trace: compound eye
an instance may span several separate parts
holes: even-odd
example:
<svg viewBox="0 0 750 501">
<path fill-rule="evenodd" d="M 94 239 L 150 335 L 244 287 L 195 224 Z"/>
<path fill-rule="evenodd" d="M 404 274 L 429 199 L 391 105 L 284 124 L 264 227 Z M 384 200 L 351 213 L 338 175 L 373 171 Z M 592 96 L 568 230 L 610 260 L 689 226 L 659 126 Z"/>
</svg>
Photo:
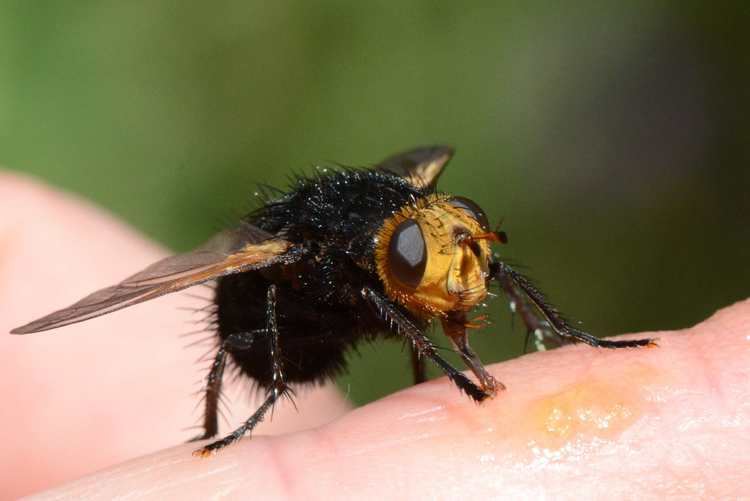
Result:
<svg viewBox="0 0 750 501">
<path fill-rule="evenodd" d="M 451 206 L 462 209 L 469 213 L 480 225 L 484 231 L 489 231 L 489 221 L 484 211 L 473 201 L 467 198 L 458 196 L 460 197 L 453 197 L 449 202 Z"/>
<path fill-rule="evenodd" d="M 388 254 L 389 268 L 395 279 L 406 286 L 416 288 L 420 283 L 425 270 L 427 259 L 427 253 L 426 244 L 420 226 L 413 220 L 409 219 L 402 222 L 394 229 L 389 244 Z"/>
</svg>

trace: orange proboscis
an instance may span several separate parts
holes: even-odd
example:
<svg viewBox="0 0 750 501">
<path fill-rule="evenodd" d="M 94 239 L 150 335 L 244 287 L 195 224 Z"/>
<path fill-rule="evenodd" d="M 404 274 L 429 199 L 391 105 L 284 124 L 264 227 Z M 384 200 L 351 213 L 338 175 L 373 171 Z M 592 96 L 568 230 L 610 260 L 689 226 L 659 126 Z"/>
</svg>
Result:
<svg viewBox="0 0 750 501">
<path fill-rule="evenodd" d="M 485 327 L 489 324 L 488 319 L 488 315 L 482 314 L 473 318 L 464 324 L 464 327 L 468 329 L 480 329 Z"/>
<path fill-rule="evenodd" d="M 503 244 L 507 243 L 507 237 L 505 233 L 501 231 L 491 231 L 467 236 L 462 242 L 468 243 L 472 241 L 482 240 L 486 240 L 494 242 L 503 243 Z"/>
</svg>

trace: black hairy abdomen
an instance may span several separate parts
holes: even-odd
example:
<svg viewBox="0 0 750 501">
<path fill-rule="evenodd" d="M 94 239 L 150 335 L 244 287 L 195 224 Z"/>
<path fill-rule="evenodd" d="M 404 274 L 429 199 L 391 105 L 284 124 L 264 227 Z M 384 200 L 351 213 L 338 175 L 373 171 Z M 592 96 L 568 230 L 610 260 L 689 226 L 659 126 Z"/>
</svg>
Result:
<svg viewBox="0 0 750 501">
<path fill-rule="evenodd" d="M 363 325 L 376 323 L 375 319 L 363 319 L 353 308 L 343 308 L 339 305 L 323 304 L 303 291 L 295 290 L 289 285 L 276 283 L 276 309 L 280 348 L 285 378 L 289 382 L 322 382 L 341 373 L 345 367 L 345 353 L 366 333 Z M 262 331 L 266 324 L 266 297 L 268 287 L 273 283 L 258 272 L 250 272 L 222 278 L 216 292 L 219 335 L 223 339 L 234 333 L 255 331 L 252 345 L 246 350 L 230 350 L 230 354 L 243 373 L 256 381 L 262 386 L 270 386 L 273 375 L 269 333 Z M 370 334 L 374 335 L 376 331 L 370 330 Z"/>
<path fill-rule="evenodd" d="M 235 333 L 254 332 L 252 346 L 242 350 L 230 350 L 230 355 L 243 373 L 265 388 L 271 385 L 273 375 L 269 333 L 265 332 L 268 287 L 276 286 L 276 311 L 280 348 L 285 378 L 290 383 L 320 383 L 344 371 L 347 352 L 359 342 L 387 332 L 387 328 L 359 295 L 363 287 L 383 290 L 374 267 L 373 238 L 385 219 L 406 204 L 424 195 L 396 176 L 375 171 L 345 171 L 308 179 L 298 179 L 293 190 L 279 199 L 267 203 L 246 218 L 248 222 L 305 248 L 305 257 L 298 263 L 222 277 L 217 283 L 216 296 L 218 333 L 222 340 Z"/>
</svg>

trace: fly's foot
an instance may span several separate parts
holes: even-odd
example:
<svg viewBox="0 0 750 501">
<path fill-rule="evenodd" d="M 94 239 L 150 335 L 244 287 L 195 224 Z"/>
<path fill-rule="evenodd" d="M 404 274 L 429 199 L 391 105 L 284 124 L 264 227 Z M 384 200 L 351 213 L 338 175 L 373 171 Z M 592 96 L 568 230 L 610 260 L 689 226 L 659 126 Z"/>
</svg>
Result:
<svg viewBox="0 0 750 501">
<path fill-rule="evenodd" d="M 500 391 L 504 391 L 506 389 L 505 385 L 492 376 L 492 375 L 485 371 L 482 375 L 482 377 L 480 380 L 480 385 L 482 389 L 490 399 L 491 398 L 495 397 Z"/>
<path fill-rule="evenodd" d="M 215 454 L 221 449 L 235 442 L 239 438 L 232 435 L 230 435 L 222 439 L 211 443 L 199 449 L 195 450 L 192 454 L 197 457 L 207 458 Z"/>
</svg>

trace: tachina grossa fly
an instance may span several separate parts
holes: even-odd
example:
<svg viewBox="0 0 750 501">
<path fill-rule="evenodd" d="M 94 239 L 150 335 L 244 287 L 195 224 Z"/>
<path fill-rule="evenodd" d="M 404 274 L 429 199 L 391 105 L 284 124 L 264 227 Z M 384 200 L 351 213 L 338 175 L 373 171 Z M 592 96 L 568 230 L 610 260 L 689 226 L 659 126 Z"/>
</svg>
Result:
<svg viewBox="0 0 750 501">
<path fill-rule="evenodd" d="M 231 434 L 196 451 L 205 456 L 232 443 L 253 430 L 280 398 L 290 395 L 294 384 L 321 383 L 334 378 L 346 369 L 346 353 L 359 342 L 384 336 L 405 338 L 411 348 L 415 382 L 424 381 L 424 359 L 432 361 L 462 391 L 478 403 L 505 388 L 486 369 L 469 344 L 468 331 L 476 326 L 467 315 L 487 297 L 490 286 L 496 282 L 522 319 L 529 332 L 546 332 L 563 340 L 607 348 L 635 347 L 653 344 L 651 339 L 604 341 L 569 324 L 528 279 L 493 254 L 490 244 L 507 242 L 505 232 L 491 229 L 486 213 L 469 198 L 436 192 L 436 182 L 454 151 L 448 147 L 432 145 L 394 155 L 370 169 L 343 169 L 295 179 L 289 191 L 269 198 L 232 229 L 221 232 L 196 250 L 161 260 L 116 285 L 97 291 L 68 307 L 11 331 L 17 335 L 52 329 L 79 322 L 208 281 L 215 281 L 214 300 L 218 347 L 206 381 L 203 432 L 196 440 L 214 438 L 218 433 L 218 405 L 227 357 L 265 392 L 265 400 L 252 416 Z M 474 382 L 443 358 L 425 332 L 431 322 L 438 320 L 457 353 L 476 378 Z"/>
</svg>

